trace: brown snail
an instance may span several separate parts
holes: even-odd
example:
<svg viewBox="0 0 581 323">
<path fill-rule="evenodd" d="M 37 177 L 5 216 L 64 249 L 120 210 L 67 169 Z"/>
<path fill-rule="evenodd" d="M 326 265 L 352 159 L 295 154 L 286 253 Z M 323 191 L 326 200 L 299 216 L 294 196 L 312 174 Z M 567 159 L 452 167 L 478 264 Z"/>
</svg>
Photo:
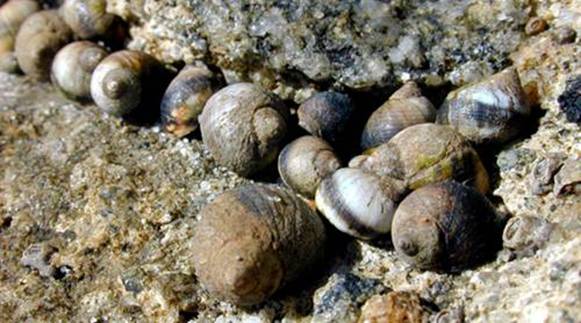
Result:
<svg viewBox="0 0 581 323">
<path fill-rule="evenodd" d="M 521 130 L 523 121 L 530 115 L 531 111 L 526 99 L 520 80 L 515 68 L 508 68 L 478 83 L 465 86 L 450 93 L 437 114 L 437 123 L 449 125 L 473 142 L 478 144 L 485 143 L 502 143 L 514 138 Z"/>
<path fill-rule="evenodd" d="M 16 37 L 15 46 L 15 53 L 20 67 L 24 73 L 33 78 L 42 81 L 49 80 L 52 61 L 59 50 L 72 40 L 72 33 L 69 27 L 64 23 L 56 10 L 44 10 L 30 15 L 23 23 L 20 28 Z"/>
<path fill-rule="evenodd" d="M 348 124 L 352 117 L 354 108 L 350 99 L 346 94 L 330 91 L 316 94 L 301 104 L 297 112 L 300 126 L 314 136 L 320 137 L 332 144 L 340 140 L 348 128 Z"/>
<path fill-rule="evenodd" d="M 123 50 L 109 55 L 98 64 L 93 73 L 91 80 L 91 95 L 96 104 L 106 112 L 112 115 L 129 119 L 146 117 L 148 105 L 157 105 L 163 92 L 162 86 L 164 77 L 162 67 L 159 62 L 149 55 L 142 52 L 127 50 Z"/>
<path fill-rule="evenodd" d="M 204 142 L 218 163 L 229 168 L 242 176 L 249 176 L 262 169 L 275 160 L 282 142 L 287 132 L 288 109 L 277 99 L 258 86 L 250 83 L 236 83 L 228 86 L 215 93 L 207 102 L 199 119 L 202 137 Z"/>
<path fill-rule="evenodd" d="M 224 193 L 202 209 L 200 215 L 201 219 L 194 230 L 193 257 L 196 274 L 204 287 L 215 296 L 239 305 L 252 305 L 264 301 L 279 289 L 298 277 L 322 257 L 326 237 L 324 224 L 313 209 L 291 191 L 274 185 L 249 184 Z"/>
<path fill-rule="evenodd" d="M 363 131 L 361 139 L 361 147 L 365 150 L 379 145 L 388 141 L 400 131 L 409 126 L 422 123 L 433 122 L 436 116 L 436 111 L 432 104 L 426 98 L 422 96 L 420 90 L 415 82 L 407 82 L 397 91 L 379 108 L 370 116 Z"/>
<path fill-rule="evenodd" d="M 171 82 L 164 95 L 161 104 L 161 117 L 163 128 L 167 131 L 179 137 L 183 137 L 198 128 L 198 117 L 201 113 L 207 100 L 214 92 L 213 78 L 215 78 L 212 72 L 205 66 L 200 66 L 186 65 L 180 72 Z"/>
<path fill-rule="evenodd" d="M 357 156 L 349 162 L 350 167 L 358 167 L 372 172 L 383 178 L 387 178 L 397 181 L 407 190 L 414 190 L 427 184 L 449 179 L 453 179 L 474 186 L 480 193 L 486 193 L 489 188 L 489 182 L 488 175 L 477 153 L 465 138 L 448 126 L 426 123 L 409 127 L 400 132 L 387 143 L 380 145 L 367 155 Z"/>
<path fill-rule="evenodd" d="M 15 70 L 14 64 L 15 58 L 13 53 L 14 49 L 14 44 L 17 32 L 24 20 L 29 16 L 40 9 L 38 2 L 33 0 L 11 0 L 0 6 L 0 70 L 11 72 Z"/>
<path fill-rule="evenodd" d="M 392 240 L 396 251 L 403 260 L 419 269 L 426 270 L 457 272 L 461 270 L 481 263 L 493 255 L 502 245 L 502 228 L 493 207 L 485 197 L 474 189 L 453 181 L 447 181 L 425 186 L 411 193 L 402 201 L 394 215 L 392 226 Z"/>
<path fill-rule="evenodd" d="M 57 54 L 53 62 L 51 76 L 54 85 L 68 97 L 77 100 L 87 100 L 91 98 L 91 94 L 90 87 L 92 74 L 97 65 L 109 54 L 103 47 L 88 41 L 78 41 L 70 44 L 62 48 Z"/>
<path fill-rule="evenodd" d="M 79 38 L 84 39 L 89 39 L 105 35 L 109 30 L 115 19 L 114 15 L 106 12 L 106 8 L 107 4 L 106 0 L 65 0 L 60 9 L 60 13 L 64 20 Z"/>
<path fill-rule="evenodd" d="M 316 192 L 315 201 L 318 210 L 340 231 L 364 240 L 369 240 L 390 232 L 391 224 L 396 207 L 396 203 L 399 199 L 398 193 L 400 189 L 393 183 L 383 180 L 376 175 L 356 168 L 342 168 L 323 180 Z"/>
<path fill-rule="evenodd" d="M 341 162 L 335 154 L 332 147 L 322 139 L 314 136 L 304 136 L 295 140 L 286 146 L 281 152 L 278 159 L 278 167 L 279 173 L 284 183 L 303 196 L 312 199 L 322 179 L 331 174 L 341 166 Z"/>
</svg>

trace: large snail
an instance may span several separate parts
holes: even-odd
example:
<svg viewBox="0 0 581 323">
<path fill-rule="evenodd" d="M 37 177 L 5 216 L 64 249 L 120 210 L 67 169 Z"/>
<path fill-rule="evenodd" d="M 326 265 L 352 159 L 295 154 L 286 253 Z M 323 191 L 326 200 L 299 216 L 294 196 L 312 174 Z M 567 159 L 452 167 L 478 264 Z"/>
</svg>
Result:
<svg viewBox="0 0 581 323">
<path fill-rule="evenodd" d="M 310 136 L 303 136 L 290 143 L 281 151 L 278 161 L 278 167 L 279 173 L 283 181 L 297 192 L 302 195 L 310 199 L 314 198 L 316 190 L 323 178 L 331 174 L 341 166 L 341 162 L 335 154 L 331 146 L 321 138 Z"/>
<path fill-rule="evenodd" d="M 183 137 L 198 128 L 198 117 L 201 113 L 207 100 L 214 92 L 214 86 L 213 84 L 215 77 L 211 71 L 205 66 L 186 65 L 173 80 L 168 87 L 161 102 L 161 117 L 163 128 L 167 131 L 179 137 Z"/>
<path fill-rule="evenodd" d="M 262 169 L 275 160 L 282 142 L 287 132 L 288 109 L 277 99 L 258 86 L 250 83 L 236 83 L 228 86 L 215 93 L 207 102 L 199 119 L 202 137 L 205 143 L 215 159 L 221 164 L 243 176 L 249 176 Z"/>
<path fill-rule="evenodd" d="M 515 137 L 523 127 L 523 122 L 530 115 L 531 111 L 526 99 L 520 80 L 515 68 L 508 68 L 478 83 L 466 86 L 450 93 L 437 114 L 437 123 L 449 125 L 473 142 L 478 144 L 485 143 L 489 144 L 505 142 Z"/>
<path fill-rule="evenodd" d="M 396 207 L 396 203 L 399 199 L 399 188 L 393 183 L 382 179 L 376 175 L 359 169 L 351 168 L 343 168 L 338 170 L 331 176 L 324 179 L 316 192 L 315 201 L 317 208 L 338 230 L 361 239 L 368 240 L 390 232 L 392 218 Z"/>
<path fill-rule="evenodd" d="M 367 155 L 358 156 L 350 161 L 350 167 L 359 167 L 377 174 L 383 178 L 388 178 L 398 181 L 408 190 L 416 189 L 427 184 L 449 179 L 453 179 L 474 186 L 480 193 L 486 193 L 489 188 L 488 175 L 477 153 L 464 137 L 448 126 L 427 123 L 409 127 L 400 132 L 387 143 L 380 145 Z"/>
<path fill-rule="evenodd" d="M 370 116 L 363 131 L 361 138 L 361 147 L 365 150 L 379 145 L 388 141 L 400 131 L 407 127 L 417 124 L 425 123 L 434 121 L 436 116 L 436 111 L 430 101 L 423 97 L 416 83 L 410 81 L 404 85 L 397 91 L 379 108 Z"/>
<path fill-rule="evenodd" d="M 53 62 L 51 77 L 54 85 L 68 97 L 77 100 L 86 100 L 90 99 L 91 95 L 90 87 L 92 74 L 97 65 L 108 55 L 107 51 L 102 47 L 94 43 L 87 41 L 78 41 L 70 44 L 61 49 L 57 54 Z"/>
<path fill-rule="evenodd" d="M 392 240 L 397 253 L 403 260 L 420 269 L 427 270 L 455 272 L 481 263 L 486 260 L 499 250 L 502 244 L 502 229 L 494 208 L 484 196 L 473 189 L 453 181 L 448 181 L 425 186 L 411 193 L 402 201 L 394 215 L 392 226 Z"/>
<path fill-rule="evenodd" d="M 350 99 L 346 94 L 329 91 L 316 94 L 301 104 L 297 112 L 299 120 L 299 125 L 314 136 L 320 137 L 332 144 L 334 144 L 341 140 L 343 135 L 348 129 L 349 122 L 352 118 L 354 108 Z"/>
<path fill-rule="evenodd" d="M 202 209 L 200 215 L 201 219 L 194 230 L 193 257 L 196 274 L 204 287 L 216 296 L 240 305 L 252 305 L 264 301 L 279 289 L 300 276 L 321 258 L 325 247 L 325 227 L 317 213 L 291 191 L 272 185 L 250 184 L 224 193 Z"/>
<path fill-rule="evenodd" d="M 68 26 L 64 23 L 56 10 L 44 10 L 33 14 L 28 17 L 21 26 L 16 37 L 15 46 L 15 54 L 20 67 L 24 73 L 33 78 L 42 81 L 48 80 L 50 76 L 50 72 L 53 60 L 58 51 L 72 40 L 72 32 Z"/>
<path fill-rule="evenodd" d="M 27 17 L 41 9 L 38 2 L 33 0 L 11 0 L 0 6 L 0 70 L 11 72 L 15 70 L 14 62 L 16 61 L 13 52 L 16 35 L 21 25 Z"/>
</svg>

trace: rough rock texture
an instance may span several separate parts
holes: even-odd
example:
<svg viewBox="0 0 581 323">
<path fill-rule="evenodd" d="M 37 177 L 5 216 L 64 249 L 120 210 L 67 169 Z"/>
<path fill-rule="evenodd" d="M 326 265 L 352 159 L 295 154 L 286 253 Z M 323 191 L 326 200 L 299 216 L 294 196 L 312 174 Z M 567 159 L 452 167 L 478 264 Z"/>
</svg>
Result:
<svg viewBox="0 0 581 323">
<path fill-rule="evenodd" d="M 326 320 L 358 317 L 361 305 L 373 294 L 392 290 L 415 292 L 430 309 L 431 319 L 444 318 L 481 322 L 576 322 L 581 316 L 581 199 L 574 189 L 555 190 L 555 182 L 575 181 L 578 168 L 562 166 L 563 162 L 581 158 L 581 134 L 578 123 L 567 121 L 567 114 L 576 114 L 575 94 L 566 88 L 581 76 L 580 52 L 581 12 L 578 1 L 499 1 L 428 1 L 356 2 L 324 2 L 278 1 L 281 10 L 258 0 L 244 9 L 236 1 L 220 4 L 189 1 L 118 0 L 109 2 L 111 9 L 133 20 L 133 48 L 143 48 L 167 61 L 201 58 L 222 68 L 229 80 L 251 78 L 298 102 L 313 89 L 334 83 L 354 88 L 390 84 L 391 80 L 421 77 L 426 85 L 439 85 L 444 77 L 458 84 L 494 72 L 513 61 L 532 101 L 537 102 L 538 128 L 527 129 L 520 138 L 484 155 L 494 179 L 494 200 L 500 212 L 518 216 L 537 216 L 554 223 L 559 233 L 531 254 L 502 250 L 493 262 L 454 276 L 413 270 L 398 258 L 388 240 L 371 244 L 340 237 L 331 244 L 328 259 L 315 271 L 261 306 L 240 308 L 209 298 L 196 281 L 191 262 L 191 236 L 200 208 L 224 190 L 247 182 L 215 164 L 200 140 L 176 140 L 152 128 L 136 128 L 104 115 L 93 105 L 81 106 L 61 98 L 49 85 L 35 84 L 22 77 L 0 74 L 0 321 L 80 321 L 85 322 L 128 321 L 268 322 L 273 320 L 311 322 L 324 312 Z M 548 30 L 531 37 L 523 36 L 524 23 L 534 12 L 548 22 Z M 423 55 L 400 54 L 414 41 L 403 41 L 410 24 L 421 30 L 416 34 Z M 265 23 L 253 29 L 259 36 L 250 36 L 252 26 L 263 20 L 276 21 L 282 16 L 289 24 Z M 342 51 L 340 35 L 353 47 Z M 314 28 L 314 18 L 325 26 L 321 32 Z M 231 17 L 220 24 L 215 15 Z M 299 46 L 292 41 L 301 34 Z M 407 58 L 394 64 L 396 57 Z"/>
</svg>

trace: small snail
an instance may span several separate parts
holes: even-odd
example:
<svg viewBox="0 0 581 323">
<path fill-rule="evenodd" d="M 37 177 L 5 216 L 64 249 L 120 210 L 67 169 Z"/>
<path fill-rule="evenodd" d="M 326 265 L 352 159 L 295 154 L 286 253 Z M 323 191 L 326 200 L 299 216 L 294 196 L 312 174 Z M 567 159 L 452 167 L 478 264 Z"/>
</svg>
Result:
<svg viewBox="0 0 581 323">
<path fill-rule="evenodd" d="M 500 249 L 502 243 L 501 232 L 502 228 L 493 207 L 485 197 L 473 189 L 453 181 L 448 181 L 425 186 L 411 193 L 402 201 L 394 215 L 392 226 L 392 240 L 396 251 L 403 260 L 419 269 L 428 270 L 457 272 L 465 268 L 482 263 Z"/>
<path fill-rule="evenodd" d="M 500 143 L 505 142 L 515 137 L 522 127 L 522 123 L 530 114 L 530 108 L 526 100 L 525 94 L 520 82 L 519 76 L 514 68 L 509 68 L 475 84 L 468 85 L 450 93 L 437 114 L 437 123 L 450 125 L 471 141 L 478 144 L 485 143 Z"/>
<path fill-rule="evenodd" d="M 19 28 L 26 18 L 32 14 L 40 10 L 40 7 L 37 1 L 31 0 L 11 0 L 0 6 L 0 56 L 10 53 L 14 50 L 14 41 Z"/>
<path fill-rule="evenodd" d="M 51 76 L 54 85 L 68 97 L 78 100 L 89 100 L 91 95 L 90 88 L 92 74 L 97 65 L 108 55 L 107 51 L 102 47 L 94 43 L 87 41 L 78 41 L 70 44 L 62 48 L 57 54 L 53 62 Z"/>
<path fill-rule="evenodd" d="M 317 214 L 301 199 L 289 190 L 273 185 L 250 184 L 224 193 L 203 208 L 200 214 L 201 219 L 194 230 L 193 258 L 196 274 L 204 287 L 210 292 L 218 297 L 239 305 L 252 305 L 264 301 L 279 289 L 298 277 L 322 257 L 326 237 L 324 224 Z"/>
<path fill-rule="evenodd" d="M 379 145 L 388 141 L 400 131 L 409 126 L 422 123 L 433 122 L 436 116 L 436 111 L 432 104 L 426 98 L 422 96 L 420 90 L 415 82 L 408 82 L 391 96 L 386 102 L 371 115 L 363 131 L 361 139 L 361 147 L 365 150 Z"/>
<path fill-rule="evenodd" d="M 215 93 L 207 102 L 199 119 L 202 137 L 204 142 L 218 163 L 231 169 L 242 176 L 249 176 L 262 169 L 275 160 L 282 142 L 287 132 L 288 109 L 278 100 L 256 85 L 249 83 L 236 83 L 228 86 Z"/>
<path fill-rule="evenodd" d="M 278 161 L 278 169 L 281 177 L 285 184 L 286 184 L 300 194 L 308 198 L 314 198 L 316 190 L 322 179 L 331 174 L 342 165 L 330 145 L 322 139 L 312 136 L 304 136 L 295 140 L 289 144 L 281 151 Z"/>
<path fill-rule="evenodd" d="M 64 20 L 74 32 L 78 36 L 82 39 L 89 39 L 105 35 L 109 30 L 115 19 L 114 15 L 106 12 L 107 3 L 106 0 L 66 0 L 60 8 L 60 12 Z"/>
<path fill-rule="evenodd" d="M 399 200 L 398 189 L 391 182 L 382 180 L 374 174 L 356 168 L 343 168 L 338 170 L 331 176 L 324 179 L 316 192 L 315 201 L 318 210 L 340 231 L 361 239 L 368 240 L 390 232 L 392 218 L 396 207 L 395 201 Z"/>
<path fill-rule="evenodd" d="M 297 112 L 300 126 L 314 136 L 320 137 L 332 144 L 338 142 L 342 137 L 347 128 L 352 116 L 354 110 L 351 101 L 347 95 L 341 93 L 328 91 L 316 94 L 301 104 Z"/>
<path fill-rule="evenodd" d="M 98 64 L 93 73 L 90 89 L 92 98 L 101 109 L 112 115 L 129 119 L 134 118 L 145 117 L 148 107 L 144 104 L 156 105 L 163 92 L 162 88 L 163 80 L 158 76 L 163 74 L 161 65 L 151 56 L 142 52 L 127 50 L 123 50 L 109 55 Z M 140 117 L 136 114 L 145 114 Z"/>
<path fill-rule="evenodd" d="M 161 104 L 161 117 L 163 126 L 165 130 L 179 137 L 182 137 L 197 129 L 198 125 L 198 117 L 201 113 L 207 100 L 214 93 L 213 82 L 214 75 L 206 66 L 195 66 L 189 65 L 184 67 L 178 75 L 172 80 L 164 95 Z"/>
<path fill-rule="evenodd" d="M 452 179 L 469 184 L 482 193 L 486 193 L 489 188 L 488 175 L 477 153 L 465 138 L 448 126 L 426 123 L 409 127 L 400 132 L 388 142 L 377 147 L 368 155 L 357 156 L 350 161 L 349 166 L 361 168 L 373 172 L 383 178 L 388 178 L 398 181 L 408 190 L 413 190 L 428 184 L 448 179 Z"/>
<path fill-rule="evenodd" d="M 16 37 L 15 46 L 15 53 L 20 67 L 24 73 L 33 78 L 41 81 L 45 81 L 49 79 L 52 62 L 58 50 L 67 44 L 72 38 L 72 33 L 70 29 L 62 20 L 59 16 L 57 10 L 44 10 L 33 14 L 28 17 L 21 26 Z"/>
</svg>

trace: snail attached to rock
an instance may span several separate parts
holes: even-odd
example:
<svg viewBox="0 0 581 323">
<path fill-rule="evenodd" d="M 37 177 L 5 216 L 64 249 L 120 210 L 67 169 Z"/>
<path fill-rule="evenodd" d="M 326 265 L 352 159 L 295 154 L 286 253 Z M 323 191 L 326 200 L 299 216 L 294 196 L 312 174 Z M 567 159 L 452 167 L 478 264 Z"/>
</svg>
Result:
<svg viewBox="0 0 581 323">
<path fill-rule="evenodd" d="M 396 251 L 403 260 L 417 268 L 424 270 L 457 272 L 463 269 L 482 263 L 499 250 L 502 244 L 502 227 L 493 207 L 484 195 L 469 187 L 454 181 L 447 181 L 425 186 L 411 193 L 402 201 L 394 215 L 392 226 L 392 240 Z"/>
<path fill-rule="evenodd" d="M 91 96 L 91 78 L 94 70 L 97 66 L 109 53 L 101 46 L 89 41 L 78 41 L 70 44 L 62 48 L 57 54 L 53 62 L 51 77 L 54 85 L 69 98 L 82 101 L 90 100 Z"/>
<path fill-rule="evenodd" d="M 295 140 L 286 146 L 281 152 L 278 159 L 278 167 L 279 173 L 284 183 L 306 198 L 313 199 L 320 183 L 325 177 L 330 175 L 342 166 L 340 161 L 329 144 L 321 138 L 310 136 L 304 136 Z"/>
<path fill-rule="evenodd" d="M 194 229 L 193 258 L 196 274 L 204 287 L 215 296 L 239 305 L 253 305 L 264 301 L 278 290 L 302 275 L 322 257 L 325 247 L 326 234 L 324 224 L 315 211 L 291 191 L 274 185 L 250 184 L 226 192 L 204 207 L 200 213 L 201 220 Z"/>
<path fill-rule="evenodd" d="M 157 107 L 163 93 L 163 87 L 165 75 L 161 64 L 151 56 L 142 52 L 129 50 L 123 50 L 109 55 L 98 64 L 93 73 L 91 81 L 91 95 L 96 104 L 103 110 L 112 115 L 129 119 L 149 118 L 155 111 L 149 111 L 153 106 Z"/>
<path fill-rule="evenodd" d="M 336 92 L 329 91 L 318 93 L 308 99 L 300 105 L 297 112 L 299 121 L 299 126 L 314 136 L 320 137 L 332 144 L 334 144 L 341 140 L 343 135 L 347 130 L 353 114 L 354 107 L 348 95 Z"/>
<path fill-rule="evenodd" d="M 387 180 L 383 180 L 378 176 L 360 169 L 352 168 L 342 168 L 323 180 L 316 192 L 315 201 L 317 209 L 339 230 L 352 236 L 365 240 L 369 240 L 390 232 L 392 220 L 401 189 L 397 188 L 395 184 Z"/>
<path fill-rule="evenodd" d="M 437 113 L 437 123 L 449 125 L 476 144 L 487 144 L 502 143 L 514 138 L 523 128 L 523 122 L 527 119 L 531 112 L 526 96 L 515 68 L 508 68 L 478 83 L 465 86 L 450 93 Z"/>
<path fill-rule="evenodd" d="M 250 83 L 237 83 L 228 86 L 215 93 L 207 102 L 199 119 L 202 138 L 213 156 L 220 164 L 227 167 L 242 176 L 249 176 L 264 168 L 276 159 L 283 140 L 287 134 L 289 111 L 278 99 L 258 86 Z"/>
<path fill-rule="evenodd" d="M 201 113 L 206 102 L 214 92 L 214 85 L 215 75 L 205 66 L 186 65 L 173 80 L 168 87 L 163 97 L 161 104 L 161 117 L 163 128 L 167 131 L 179 137 L 183 137 L 198 128 L 198 117 Z"/>
<path fill-rule="evenodd" d="M 28 16 L 40 10 L 40 7 L 37 1 L 31 0 L 11 0 L 0 6 L 0 71 L 13 72 L 18 69 L 18 64 L 13 52 L 16 35 L 21 25 Z"/>
<path fill-rule="evenodd" d="M 426 123 L 409 127 L 400 132 L 388 142 L 377 147 L 368 154 L 355 157 L 349 163 L 350 167 L 358 167 L 374 173 L 383 178 L 391 179 L 400 183 L 405 190 L 414 190 L 428 184 L 449 179 L 453 179 L 470 185 L 476 188 L 480 193 L 488 193 L 489 185 L 488 175 L 477 153 L 464 137 L 448 126 Z"/>
<path fill-rule="evenodd" d="M 21 69 L 24 73 L 34 79 L 41 81 L 45 81 L 49 80 L 52 63 L 54 58 L 58 51 L 72 40 L 73 35 L 71 30 L 63 21 L 56 10 L 43 10 L 35 13 L 29 16 L 23 23 L 20 28 L 16 37 L 15 46 L 15 54 Z"/>
<path fill-rule="evenodd" d="M 379 108 L 373 112 L 366 124 L 361 137 L 361 147 L 365 150 L 387 142 L 400 131 L 412 125 L 431 122 L 435 120 L 436 114 L 436 110 L 427 98 L 423 97 L 420 90 L 415 82 L 411 81 L 406 83 L 397 91 Z"/>
</svg>

